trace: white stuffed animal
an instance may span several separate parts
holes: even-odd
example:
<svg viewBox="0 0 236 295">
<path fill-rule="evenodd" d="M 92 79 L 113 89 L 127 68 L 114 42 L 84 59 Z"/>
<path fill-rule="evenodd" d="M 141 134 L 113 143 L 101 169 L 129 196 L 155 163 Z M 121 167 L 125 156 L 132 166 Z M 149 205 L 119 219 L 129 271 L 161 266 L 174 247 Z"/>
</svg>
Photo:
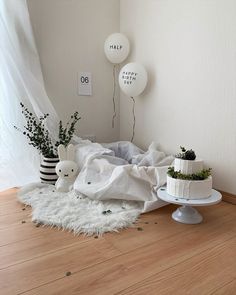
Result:
<svg viewBox="0 0 236 295">
<path fill-rule="evenodd" d="M 73 145 L 71 143 L 67 148 L 62 144 L 58 146 L 58 153 L 60 161 L 56 166 L 56 172 L 59 177 L 55 184 L 56 188 L 57 191 L 64 192 L 68 192 L 73 189 L 73 185 L 77 175 L 78 167 L 78 166 L 74 160 L 75 156 L 75 150 Z"/>
</svg>

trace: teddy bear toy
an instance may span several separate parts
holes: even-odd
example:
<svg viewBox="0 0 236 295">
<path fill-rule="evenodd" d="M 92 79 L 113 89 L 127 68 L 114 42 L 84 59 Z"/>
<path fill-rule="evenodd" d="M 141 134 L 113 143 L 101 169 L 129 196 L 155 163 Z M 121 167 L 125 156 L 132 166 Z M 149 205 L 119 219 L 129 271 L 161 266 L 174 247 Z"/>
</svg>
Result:
<svg viewBox="0 0 236 295">
<path fill-rule="evenodd" d="M 67 148 L 62 144 L 58 146 L 59 163 L 56 166 L 56 172 L 59 177 L 55 185 L 57 191 L 62 192 L 68 192 L 72 190 L 73 189 L 73 185 L 77 176 L 78 169 L 78 165 L 77 164 L 74 160 L 75 160 L 75 149 L 73 145 L 71 143 Z"/>
</svg>

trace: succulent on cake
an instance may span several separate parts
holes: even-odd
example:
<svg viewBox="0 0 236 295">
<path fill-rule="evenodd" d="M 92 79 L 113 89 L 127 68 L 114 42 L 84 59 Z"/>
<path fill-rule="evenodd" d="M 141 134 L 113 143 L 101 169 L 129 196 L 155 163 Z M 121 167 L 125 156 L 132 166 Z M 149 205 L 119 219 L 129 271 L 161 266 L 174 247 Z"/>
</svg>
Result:
<svg viewBox="0 0 236 295">
<path fill-rule="evenodd" d="M 194 151 L 192 149 L 188 150 L 187 151 L 184 147 L 180 146 L 181 152 L 181 153 L 176 154 L 175 157 L 178 158 L 185 160 L 194 160 L 196 159 L 196 155 Z"/>
<path fill-rule="evenodd" d="M 167 173 L 170 177 L 177 179 L 188 180 L 204 180 L 208 178 L 211 174 L 211 168 L 205 169 L 202 170 L 202 171 L 192 174 L 184 174 L 179 171 L 175 171 L 174 168 L 175 167 L 169 167 Z"/>
</svg>

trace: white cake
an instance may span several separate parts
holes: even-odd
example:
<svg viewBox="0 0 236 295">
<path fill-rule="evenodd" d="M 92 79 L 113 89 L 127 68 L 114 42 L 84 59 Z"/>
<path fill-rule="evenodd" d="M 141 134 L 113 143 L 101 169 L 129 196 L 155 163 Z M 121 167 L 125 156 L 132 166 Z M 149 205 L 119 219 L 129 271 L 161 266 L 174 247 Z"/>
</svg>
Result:
<svg viewBox="0 0 236 295">
<path fill-rule="evenodd" d="M 174 165 L 174 169 L 175 171 L 179 171 L 183 174 L 193 174 L 203 170 L 203 160 L 199 159 L 191 160 L 184 160 L 179 158 L 175 158 Z"/>
<path fill-rule="evenodd" d="M 212 177 L 210 176 L 204 180 L 185 180 L 181 179 L 173 178 L 167 174 L 167 192 L 168 194 L 178 198 L 189 199 L 202 199 L 207 198 L 211 195 L 212 189 Z M 174 167 L 174 171 L 180 172 L 182 174 L 194 174 L 203 170 L 203 160 L 199 159 L 191 160 L 186 160 L 178 158 L 175 158 Z"/>
</svg>

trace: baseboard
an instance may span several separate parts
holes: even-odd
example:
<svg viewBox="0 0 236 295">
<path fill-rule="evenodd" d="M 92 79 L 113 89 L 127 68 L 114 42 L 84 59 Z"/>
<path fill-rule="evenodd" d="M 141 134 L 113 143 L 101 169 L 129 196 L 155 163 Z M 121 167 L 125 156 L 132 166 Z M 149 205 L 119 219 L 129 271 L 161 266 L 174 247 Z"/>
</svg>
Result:
<svg viewBox="0 0 236 295">
<path fill-rule="evenodd" d="M 226 192 L 222 191 L 219 191 L 222 193 L 222 197 L 223 201 L 236 205 L 236 195 Z"/>
</svg>

